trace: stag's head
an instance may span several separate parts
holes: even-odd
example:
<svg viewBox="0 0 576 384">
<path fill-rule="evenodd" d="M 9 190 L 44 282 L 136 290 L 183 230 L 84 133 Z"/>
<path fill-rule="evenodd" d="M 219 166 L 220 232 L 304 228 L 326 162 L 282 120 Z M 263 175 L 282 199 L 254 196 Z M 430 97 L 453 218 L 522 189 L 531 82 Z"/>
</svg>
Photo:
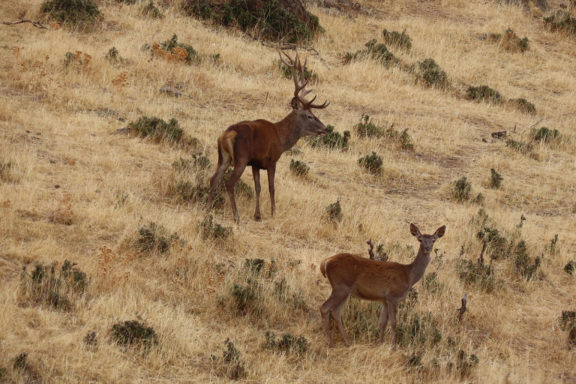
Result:
<svg viewBox="0 0 576 384">
<path fill-rule="evenodd" d="M 446 229 L 445 225 L 437 229 L 433 235 L 422 234 L 416 225 L 410 223 L 410 228 L 411 234 L 417 238 L 423 248 L 425 252 L 430 253 L 436 240 L 444 235 Z"/>
<path fill-rule="evenodd" d="M 296 125 L 301 131 L 301 136 L 314 135 L 322 135 L 328 132 L 326 126 L 313 114 L 312 109 L 325 109 L 329 104 L 327 101 L 322 104 L 314 104 L 316 96 L 308 101 L 304 97 L 312 91 L 305 88 L 308 82 L 304 77 L 306 62 L 302 65 L 297 52 L 294 60 L 284 52 L 280 51 L 280 58 L 283 63 L 291 69 L 295 87 L 294 96 L 291 101 L 291 105 L 293 109 Z"/>
</svg>

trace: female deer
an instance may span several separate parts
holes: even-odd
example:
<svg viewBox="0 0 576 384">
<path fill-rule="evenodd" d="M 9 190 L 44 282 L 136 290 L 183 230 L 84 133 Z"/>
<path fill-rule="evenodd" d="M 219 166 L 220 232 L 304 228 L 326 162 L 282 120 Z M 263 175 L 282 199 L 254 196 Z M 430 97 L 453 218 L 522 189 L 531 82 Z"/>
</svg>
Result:
<svg viewBox="0 0 576 384">
<path fill-rule="evenodd" d="M 320 308 L 329 345 L 333 345 L 330 330 L 330 312 L 334 316 L 345 343 L 349 345 L 348 339 L 344 330 L 341 318 L 342 308 L 351 294 L 363 299 L 383 302 L 380 329 L 380 342 L 383 342 L 384 332 L 389 320 L 395 335 L 397 304 L 405 299 L 411 287 L 421 279 L 430 261 L 430 253 L 436 240 L 444 235 L 446 226 L 439 227 L 433 235 L 423 235 L 415 224 L 410 224 L 410 230 L 420 243 L 419 251 L 413 263 L 406 265 L 393 262 L 381 262 L 346 253 L 338 254 L 324 260 L 320 267 L 322 274 L 327 277 L 332 287 L 332 294 Z"/>
</svg>

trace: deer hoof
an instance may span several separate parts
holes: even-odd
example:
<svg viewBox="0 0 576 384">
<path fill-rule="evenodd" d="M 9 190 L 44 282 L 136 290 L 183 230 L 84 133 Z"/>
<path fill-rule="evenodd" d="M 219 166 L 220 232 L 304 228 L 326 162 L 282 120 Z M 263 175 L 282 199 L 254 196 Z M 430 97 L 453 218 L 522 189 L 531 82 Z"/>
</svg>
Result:
<svg viewBox="0 0 576 384">
<path fill-rule="evenodd" d="M 261 215 L 259 214 L 255 214 L 254 217 L 255 221 L 259 221 L 258 222 L 262 221 Z"/>
</svg>

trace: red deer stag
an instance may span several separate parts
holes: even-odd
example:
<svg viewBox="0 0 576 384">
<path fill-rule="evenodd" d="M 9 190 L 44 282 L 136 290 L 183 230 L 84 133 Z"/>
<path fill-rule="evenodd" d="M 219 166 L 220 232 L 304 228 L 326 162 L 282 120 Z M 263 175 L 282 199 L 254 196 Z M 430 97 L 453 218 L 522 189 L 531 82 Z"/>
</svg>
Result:
<svg viewBox="0 0 576 384">
<path fill-rule="evenodd" d="M 234 187 L 247 166 L 252 166 L 253 177 L 255 186 L 256 198 L 255 220 L 261 220 L 260 206 L 259 201 L 261 188 L 260 181 L 260 169 L 266 169 L 268 174 L 268 180 L 271 203 L 271 214 L 274 215 L 275 208 L 274 189 L 274 179 L 277 162 L 283 153 L 295 145 L 299 138 L 309 135 L 321 135 L 327 132 L 325 125 L 312 113 L 312 109 L 322 109 L 328 106 L 328 102 L 318 105 L 313 103 L 316 97 L 308 101 L 303 98 L 312 90 L 305 90 L 307 82 L 304 78 L 304 71 L 306 64 L 302 65 L 297 53 L 293 61 L 286 53 L 280 52 L 280 58 L 291 69 L 295 87 L 294 96 L 291 101 L 292 111 L 281 121 L 274 123 L 264 120 L 242 121 L 227 128 L 218 138 L 218 162 L 217 169 L 210 182 L 208 206 L 211 207 L 215 192 L 225 171 L 233 164 L 234 170 L 226 184 L 235 220 L 239 224 L 239 217 L 234 195 Z"/>
<path fill-rule="evenodd" d="M 341 316 L 342 308 L 351 294 L 363 299 L 374 301 L 379 301 L 383 303 L 381 315 L 380 332 L 380 343 L 384 337 L 384 332 L 389 320 L 395 335 L 397 306 L 399 302 L 405 299 L 411 287 L 421 279 L 430 261 L 430 253 L 436 240 L 444 235 L 446 226 L 439 227 L 433 235 L 423 235 L 415 224 L 410 224 L 410 230 L 420 243 L 419 251 L 414 261 L 410 264 L 406 265 L 393 262 L 382 262 L 347 253 L 338 254 L 322 261 L 320 269 L 323 275 L 327 277 L 332 287 L 332 294 L 320 308 L 329 345 L 332 345 L 332 340 L 330 326 L 330 312 L 334 316 L 345 343 L 349 346 L 349 342 L 343 327 Z M 397 341 L 394 335 L 394 345 Z"/>
</svg>

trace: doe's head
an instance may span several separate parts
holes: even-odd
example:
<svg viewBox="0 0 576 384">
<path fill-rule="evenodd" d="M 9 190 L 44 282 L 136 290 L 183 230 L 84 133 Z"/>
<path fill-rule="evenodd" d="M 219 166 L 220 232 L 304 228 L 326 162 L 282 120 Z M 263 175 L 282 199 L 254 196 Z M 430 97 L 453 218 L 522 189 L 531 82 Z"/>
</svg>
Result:
<svg viewBox="0 0 576 384">
<path fill-rule="evenodd" d="M 410 224 L 410 230 L 412 235 L 416 237 L 419 242 L 426 252 L 431 252 L 433 248 L 434 244 L 437 239 L 441 237 L 445 234 L 446 226 L 444 225 L 440 227 L 435 231 L 433 235 L 422 234 L 418 228 L 415 224 Z"/>
</svg>

